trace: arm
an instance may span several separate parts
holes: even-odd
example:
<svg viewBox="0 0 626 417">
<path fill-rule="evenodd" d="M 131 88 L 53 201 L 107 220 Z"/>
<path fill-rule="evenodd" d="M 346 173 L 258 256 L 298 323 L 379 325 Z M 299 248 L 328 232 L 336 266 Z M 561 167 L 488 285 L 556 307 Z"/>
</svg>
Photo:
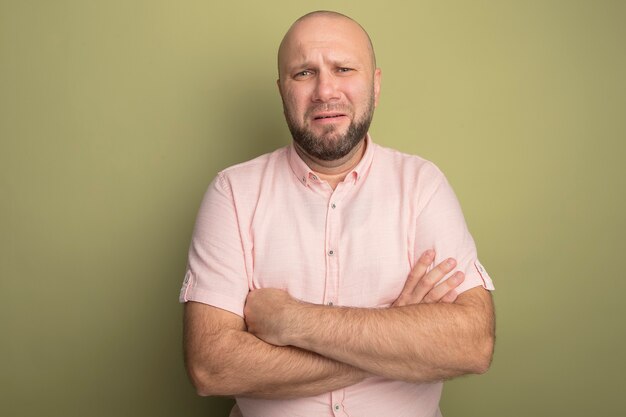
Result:
<svg viewBox="0 0 626 417">
<path fill-rule="evenodd" d="M 441 380 L 469 373 L 484 373 L 488 368 L 492 357 L 494 338 L 494 316 L 491 294 L 479 286 L 462 294 L 451 304 L 423 304 L 399 305 L 386 309 L 340 308 L 303 303 L 291 298 L 285 291 L 270 289 L 257 290 L 249 294 L 245 312 L 249 331 L 270 343 L 278 345 L 292 345 L 388 378 L 419 382 Z M 444 262 L 432 271 L 450 267 Z"/>
<path fill-rule="evenodd" d="M 278 347 L 267 344 L 246 331 L 246 327 L 242 317 L 245 300 L 248 293 L 247 272 L 245 263 L 244 244 L 240 236 L 239 223 L 231 190 L 226 178 L 220 174 L 210 185 L 200 207 L 189 254 L 189 271 L 181 292 L 181 301 L 186 302 L 184 316 L 184 346 L 186 366 L 190 377 L 200 395 L 250 396 L 264 398 L 282 398 L 310 396 L 356 383 L 365 378 L 365 373 L 352 367 L 294 347 Z M 204 277 L 201 281 L 196 275 Z"/>
<path fill-rule="evenodd" d="M 185 362 L 190 378 L 200 395 L 215 395 L 244 396 L 262 398 L 289 398 L 313 396 L 360 382 L 367 376 L 365 372 L 353 367 L 295 347 L 279 347 L 268 344 L 246 331 L 244 320 L 238 315 L 201 303 L 190 302 L 185 305 L 184 332 Z"/>
<path fill-rule="evenodd" d="M 201 303 L 188 302 L 185 307 L 184 334 L 185 360 L 188 372 L 200 395 L 218 395 L 245 396 L 261 398 L 288 398 L 312 396 L 355 384 L 367 377 L 369 373 L 357 368 L 293 346 L 274 346 L 263 341 L 247 331 L 243 319 L 238 315 Z M 394 304 L 398 306 L 419 303 L 453 302 L 456 296 L 455 288 L 464 280 L 462 274 L 435 287 L 435 283 L 449 270 L 450 266 L 440 266 L 427 273 L 428 267 L 434 258 L 433 251 L 427 251 L 419 260 L 409 276 L 402 292 Z"/>
</svg>

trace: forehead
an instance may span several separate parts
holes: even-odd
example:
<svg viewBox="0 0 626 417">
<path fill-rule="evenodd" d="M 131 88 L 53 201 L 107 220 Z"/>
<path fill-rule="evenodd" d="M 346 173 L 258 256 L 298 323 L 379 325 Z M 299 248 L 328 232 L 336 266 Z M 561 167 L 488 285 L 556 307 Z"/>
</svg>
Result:
<svg viewBox="0 0 626 417">
<path fill-rule="evenodd" d="M 358 63 L 367 64 L 371 59 L 369 40 L 362 28 L 354 22 L 345 18 L 319 16 L 302 20 L 293 25 L 285 36 L 279 50 L 279 65 L 280 69 L 299 65 L 307 61 L 322 57 L 322 58 L 335 61 L 349 61 Z"/>
</svg>

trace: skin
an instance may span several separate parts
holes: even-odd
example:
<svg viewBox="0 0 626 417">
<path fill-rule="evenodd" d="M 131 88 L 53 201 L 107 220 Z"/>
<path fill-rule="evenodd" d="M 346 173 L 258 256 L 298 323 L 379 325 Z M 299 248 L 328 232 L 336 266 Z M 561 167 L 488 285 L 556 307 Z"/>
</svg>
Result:
<svg viewBox="0 0 626 417">
<path fill-rule="evenodd" d="M 184 325 L 184 348 L 187 371 L 199 395 L 206 396 L 240 396 L 270 399 L 283 399 L 313 396 L 355 384 L 372 375 L 369 371 L 320 355 L 312 351 L 262 340 L 263 335 L 254 335 L 240 316 L 202 303 L 190 302 L 185 304 Z M 434 251 L 427 251 L 420 258 L 407 279 L 407 284 L 394 304 L 399 307 L 422 303 L 434 303 L 453 302 L 457 296 L 455 289 L 463 280 L 463 274 L 459 273 L 457 281 L 449 279 L 438 286 L 434 286 L 443 276 L 452 270 L 453 266 L 443 263 L 427 272 L 434 258 Z M 286 293 L 268 288 L 268 292 L 256 291 L 252 292 L 245 307 L 248 311 L 247 318 L 257 317 L 256 323 L 263 321 L 272 322 L 265 317 L 273 307 L 266 295 L 280 295 L 287 306 L 289 297 Z M 258 307 L 258 314 L 252 312 Z"/>
<path fill-rule="evenodd" d="M 406 281 L 403 291 L 389 309 L 362 309 L 322 306 L 299 302 L 283 291 L 275 289 L 261 289 L 250 292 L 245 307 L 245 320 L 236 315 L 205 304 L 190 302 L 185 305 L 184 341 L 187 370 L 200 395 L 244 396 L 275 399 L 312 396 L 355 384 L 372 375 L 418 382 L 441 380 L 468 373 L 482 373 L 488 368 L 493 350 L 493 308 L 489 292 L 477 287 L 458 296 L 455 289 L 464 279 L 462 272 L 456 272 L 439 286 L 434 285 L 455 268 L 455 261 L 443 262 L 427 272 L 434 259 L 434 251 L 427 251 L 419 259 Z M 379 100 L 381 72 L 375 66 L 375 60 L 368 36 L 354 21 L 337 14 L 315 13 L 298 20 L 287 33 L 279 49 L 279 74 L 278 85 L 288 123 L 309 133 L 324 146 L 332 148 L 344 140 L 351 125 L 370 117 Z M 332 160 L 323 159 L 307 151 L 295 141 L 295 149 L 313 171 L 335 188 L 360 160 L 365 150 L 363 136 L 344 155 Z M 318 116 L 337 116 L 322 119 Z"/>
<path fill-rule="evenodd" d="M 351 124 L 372 117 L 374 108 L 378 105 L 380 92 L 381 70 L 375 67 L 375 60 L 369 37 L 357 23 L 341 15 L 321 14 L 299 20 L 288 31 L 280 46 L 278 57 L 279 78 L 277 82 L 288 124 L 294 124 L 306 130 L 328 146 L 336 145 L 342 135 L 346 134 Z M 295 149 L 308 166 L 334 188 L 360 160 L 365 150 L 363 135 L 358 142 L 345 156 L 332 160 L 324 160 L 309 153 L 295 141 Z M 336 116 L 320 119 L 321 116 Z"/>
<path fill-rule="evenodd" d="M 457 271 L 439 287 L 434 287 L 435 282 L 454 269 L 456 261 L 450 258 L 440 264 L 429 274 L 424 273 L 434 258 L 434 251 L 427 251 L 420 258 L 406 282 L 404 289 L 390 309 L 379 309 L 331 307 L 301 302 L 292 298 L 285 291 L 276 289 L 261 289 L 250 292 L 244 311 L 248 331 L 269 343 L 279 346 L 296 346 L 353 366 L 371 374 L 413 382 L 429 382 L 443 380 L 470 373 L 485 373 L 489 367 L 493 351 L 494 333 L 493 304 L 489 293 L 479 286 L 457 296 L 454 289 L 465 277 Z M 455 302 L 433 304 L 428 302 L 445 302 L 451 300 Z"/>
<path fill-rule="evenodd" d="M 246 311 L 246 320 L 248 331 L 271 344 L 296 346 L 383 377 L 417 383 L 439 381 L 471 373 L 479 374 L 486 372 L 490 364 L 493 350 L 493 321 L 484 318 L 491 316 L 492 305 L 490 298 L 482 295 L 485 289 L 475 288 L 460 295 L 455 303 L 432 305 L 427 304 L 411 305 L 401 308 L 377 309 L 333 308 L 299 302 L 282 290 L 272 289 L 257 290 L 249 295 Z"/>
</svg>

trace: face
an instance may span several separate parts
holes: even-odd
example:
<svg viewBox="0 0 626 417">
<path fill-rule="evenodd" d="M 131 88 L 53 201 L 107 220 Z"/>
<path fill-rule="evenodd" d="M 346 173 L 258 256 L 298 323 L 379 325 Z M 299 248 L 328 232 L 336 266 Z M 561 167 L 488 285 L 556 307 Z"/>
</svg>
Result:
<svg viewBox="0 0 626 417">
<path fill-rule="evenodd" d="M 315 16 L 296 23 L 286 35 L 279 52 L 279 78 L 278 82 L 287 123 L 295 142 L 310 156 L 325 161 L 337 160 L 347 155 L 365 136 L 369 128 L 378 98 L 380 86 L 380 70 L 374 68 L 373 58 L 368 38 L 361 28 L 356 23 L 344 18 Z"/>
</svg>

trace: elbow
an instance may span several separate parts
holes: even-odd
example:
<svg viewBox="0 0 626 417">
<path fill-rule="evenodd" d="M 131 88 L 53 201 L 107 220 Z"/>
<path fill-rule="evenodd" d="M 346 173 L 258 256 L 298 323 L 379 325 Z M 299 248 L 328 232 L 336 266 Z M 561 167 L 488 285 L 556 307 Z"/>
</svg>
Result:
<svg viewBox="0 0 626 417">
<path fill-rule="evenodd" d="M 219 395 L 215 387 L 208 383 L 194 383 L 197 395 L 202 397 L 217 396 Z"/>
<path fill-rule="evenodd" d="M 490 336 L 484 338 L 476 349 L 476 353 L 473 358 L 471 366 L 471 373 L 478 374 L 485 374 L 489 369 L 491 365 L 493 357 L 494 347 L 494 337 Z"/>
<path fill-rule="evenodd" d="M 473 363 L 473 368 L 471 369 L 471 373 L 474 374 L 480 375 L 481 374 L 485 374 L 489 369 L 491 364 L 491 360 L 482 358 L 479 361 L 478 359 L 474 365 Z"/>
<path fill-rule="evenodd" d="M 196 391 L 197 395 L 204 397 L 217 395 L 215 391 L 215 387 L 211 383 L 213 377 L 207 372 L 199 366 L 188 366 L 187 371 L 189 378 L 192 384 Z"/>
<path fill-rule="evenodd" d="M 486 321 L 485 326 L 481 329 L 483 330 L 476 333 L 473 340 L 474 351 L 471 373 L 476 374 L 485 374 L 490 368 L 494 353 L 496 336 L 495 335 L 495 322 L 492 314 L 490 319 Z"/>
<path fill-rule="evenodd" d="M 189 364 L 187 367 L 187 372 L 190 380 L 196 391 L 197 395 L 204 397 L 213 396 L 221 396 L 232 395 L 235 393 L 230 393 L 225 391 L 224 377 L 220 376 L 220 371 L 215 371 L 209 370 L 202 366 Z"/>
</svg>

